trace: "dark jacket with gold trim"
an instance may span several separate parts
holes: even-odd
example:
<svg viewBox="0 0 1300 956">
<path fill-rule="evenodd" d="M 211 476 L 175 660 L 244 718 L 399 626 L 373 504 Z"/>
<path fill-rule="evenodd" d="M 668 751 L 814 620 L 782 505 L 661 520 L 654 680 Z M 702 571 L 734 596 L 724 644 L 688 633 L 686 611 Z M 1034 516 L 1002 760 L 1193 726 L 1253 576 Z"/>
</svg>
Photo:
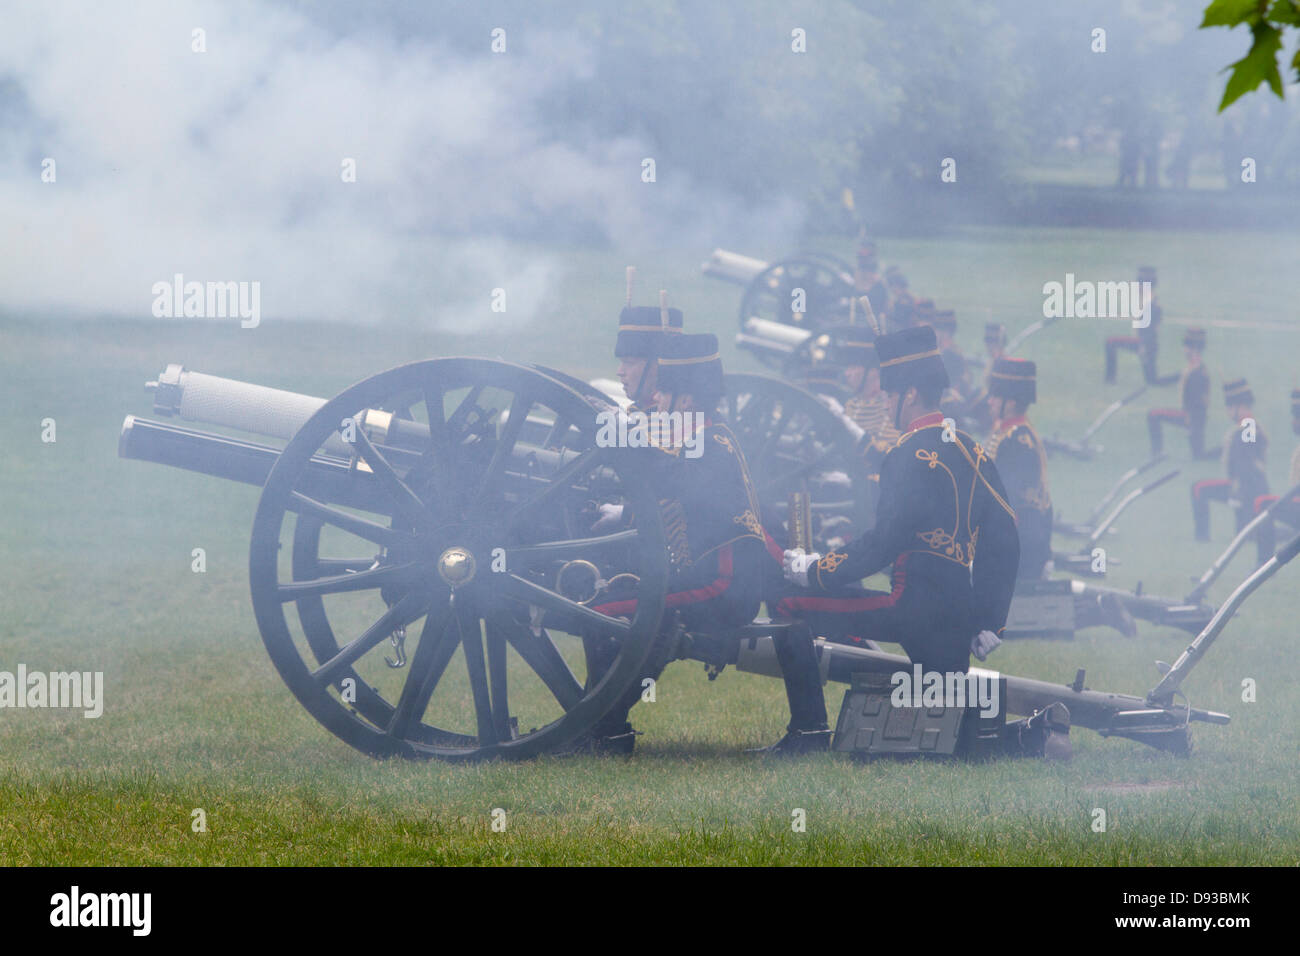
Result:
<svg viewBox="0 0 1300 956">
<path fill-rule="evenodd" d="M 1040 438 L 1027 420 L 1021 417 L 1005 422 L 999 422 L 988 442 L 987 452 L 993 459 L 1007 492 L 1008 500 L 1016 515 L 1020 541 L 1019 578 L 1041 578 L 1045 563 L 1051 559 L 1051 540 L 1053 512 L 1048 484 L 1046 454 Z"/>
<path fill-rule="evenodd" d="M 657 461 L 652 479 L 660 499 L 670 561 L 670 590 L 676 591 L 707 586 L 715 582 L 726 569 L 720 565 L 720 553 L 726 545 L 732 545 L 732 575 L 747 578 L 743 583 L 757 587 L 766 553 L 757 496 L 738 440 L 725 423 L 707 423 L 701 435 L 701 454 L 695 458 L 686 457 L 680 449 L 661 449 L 664 456 Z"/>
<path fill-rule="evenodd" d="M 908 554 L 905 588 L 916 589 L 969 611 L 973 636 L 980 630 L 999 631 L 1004 627 L 1013 592 L 1019 556 L 1019 545 L 1014 516 L 995 465 L 971 436 L 954 428 L 951 441 L 943 441 L 944 426 L 928 423 L 904 434 L 886 457 L 882 467 L 876 525 L 842 550 L 830 551 L 809 572 L 809 586 L 815 590 L 831 590 L 855 583 L 893 563 L 896 587 L 900 584 L 897 558 Z"/>
</svg>

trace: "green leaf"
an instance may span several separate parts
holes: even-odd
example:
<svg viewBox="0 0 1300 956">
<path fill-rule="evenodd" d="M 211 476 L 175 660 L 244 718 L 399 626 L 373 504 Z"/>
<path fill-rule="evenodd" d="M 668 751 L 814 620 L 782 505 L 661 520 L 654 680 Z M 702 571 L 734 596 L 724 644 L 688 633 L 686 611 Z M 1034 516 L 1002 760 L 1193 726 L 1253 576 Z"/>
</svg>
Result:
<svg viewBox="0 0 1300 956">
<path fill-rule="evenodd" d="M 1249 21 L 1255 23 L 1269 0 L 1213 0 L 1204 12 L 1204 18 L 1200 28 L 1219 26 L 1234 27 L 1243 22 Z"/>
<path fill-rule="evenodd" d="M 1282 44 L 1281 30 L 1266 23 L 1258 23 L 1252 27 L 1253 40 L 1252 45 L 1245 57 L 1230 66 L 1233 71 L 1226 85 L 1219 112 L 1243 95 L 1254 90 L 1263 82 L 1267 82 L 1277 96 L 1283 96 L 1281 79 L 1276 58 Z"/>
<path fill-rule="evenodd" d="M 1276 0 L 1265 18 L 1274 23 L 1295 26 L 1300 26 L 1300 4 L 1293 0 Z"/>
</svg>

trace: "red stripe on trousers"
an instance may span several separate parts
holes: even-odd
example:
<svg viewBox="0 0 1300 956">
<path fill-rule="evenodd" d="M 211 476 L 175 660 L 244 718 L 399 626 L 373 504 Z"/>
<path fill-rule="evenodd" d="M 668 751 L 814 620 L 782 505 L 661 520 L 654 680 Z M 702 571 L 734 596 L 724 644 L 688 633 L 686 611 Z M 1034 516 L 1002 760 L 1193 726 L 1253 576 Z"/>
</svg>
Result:
<svg viewBox="0 0 1300 956">
<path fill-rule="evenodd" d="M 727 590 L 731 583 L 733 575 L 733 563 L 732 546 L 728 543 L 719 552 L 719 577 L 705 587 L 667 594 L 665 598 L 665 609 L 700 603 L 719 596 Z M 596 606 L 592 609 L 609 616 L 623 616 L 635 614 L 637 599 L 631 599 Z"/>
<path fill-rule="evenodd" d="M 1198 496 L 1203 490 L 1213 487 L 1221 487 L 1230 485 L 1230 480 L 1226 479 L 1207 479 L 1193 483 L 1192 490 L 1193 496 Z"/>
<path fill-rule="evenodd" d="M 776 614 L 781 617 L 794 617 L 798 611 L 847 613 L 874 610 L 895 605 L 902 595 L 906 580 L 905 566 L 907 555 L 903 554 L 895 561 L 891 593 L 860 597 L 835 597 L 795 596 L 782 599 L 778 604 Z"/>
</svg>

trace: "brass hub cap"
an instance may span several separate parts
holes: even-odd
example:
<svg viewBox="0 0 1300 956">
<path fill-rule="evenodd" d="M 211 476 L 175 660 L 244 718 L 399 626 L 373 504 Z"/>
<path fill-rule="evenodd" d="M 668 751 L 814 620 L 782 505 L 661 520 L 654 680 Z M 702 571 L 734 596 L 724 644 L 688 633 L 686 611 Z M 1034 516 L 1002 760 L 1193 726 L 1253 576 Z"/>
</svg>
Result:
<svg viewBox="0 0 1300 956">
<path fill-rule="evenodd" d="M 453 588 L 467 584 L 474 577 L 476 570 L 476 562 L 471 552 L 463 547 L 456 546 L 446 549 L 439 558 L 437 564 L 437 571 L 444 581 Z"/>
</svg>

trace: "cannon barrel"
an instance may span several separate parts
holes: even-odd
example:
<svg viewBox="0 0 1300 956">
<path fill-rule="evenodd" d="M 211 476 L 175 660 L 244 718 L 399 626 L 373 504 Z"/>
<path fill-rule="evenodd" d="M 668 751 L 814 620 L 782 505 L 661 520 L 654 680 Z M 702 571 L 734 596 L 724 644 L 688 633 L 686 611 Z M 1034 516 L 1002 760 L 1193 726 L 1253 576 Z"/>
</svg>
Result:
<svg viewBox="0 0 1300 956">
<path fill-rule="evenodd" d="M 749 284 L 755 277 L 769 266 L 768 262 L 718 248 L 714 250 L 710 256 L 702 265 L 702 274 L 744 286 Z"/>
</svg>

